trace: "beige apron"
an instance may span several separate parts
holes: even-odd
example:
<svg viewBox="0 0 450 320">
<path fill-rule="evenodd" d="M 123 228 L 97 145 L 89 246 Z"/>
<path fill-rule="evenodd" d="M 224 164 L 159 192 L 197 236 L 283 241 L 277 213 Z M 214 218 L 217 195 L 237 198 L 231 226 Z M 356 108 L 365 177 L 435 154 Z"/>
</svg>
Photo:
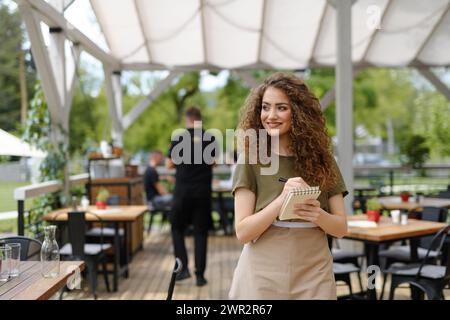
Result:
<svg viewBox="0 0 450 320">
<path fill-rule="evenodd" d="M 245 244 L 236 268 L 229 293 L 229 299 L 285 299 L 336 299 L 336 288 L 333 270 L 333 263 L 327 240 L 326 234 L 319 228 L 285 228 L 271 225 L 256 241 Z"/>
</svg>

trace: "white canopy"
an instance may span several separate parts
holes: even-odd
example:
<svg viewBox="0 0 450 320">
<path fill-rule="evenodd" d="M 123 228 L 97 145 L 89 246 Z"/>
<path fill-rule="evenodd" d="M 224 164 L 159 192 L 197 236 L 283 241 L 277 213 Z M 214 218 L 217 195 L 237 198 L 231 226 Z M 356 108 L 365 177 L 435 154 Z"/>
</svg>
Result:
<svg viewBox="0 0 450 320">
<path fill-rule="evenodd" d="M 1 129 L 0 130 L 0 156 L 13 156 L 30 157 L 43 158 L 47 155 L 45 153 L 37 149 L 22 141 L 18 138 L 11 134 Z"/>
<path fill-rule="evenodd" d="M 353 134 L 352 123 L 353 103 L 352 80 L 358 68 L 374 66 L 385 67 L 415 67 L 441 92 L 450 100 L 450 89 L 428 68 L 450 66 L 450 0 L 176 0 L 89 0 L 94 14 L 89 19 L 98 21 L 100 34 L 92 37 L 63 11 L 69 7 L 88 0 L 17 0 L 32 46 L 34 60 L 41 78 L 52 121 L 68 131 L 68 119 L 76 75 L 74 67 L 78 62 L 81 49 L 102 61 L 112 124 L 111 137 L 122 145 L 123 133 L 151 103 L 162 92 L 184 71 L 207 69 L 212 70 L 235 69 L 245 82 L 255 82 L 247 69 L 302 69 L 316 67 L 336 67 L 336 86 L 323 97 L 322 107 L 335 98 L 339 164 L 350 193 L 346 200 L 347 211 L 351 212 L 353 176 Z M 120 75 L 123 70 L 159 70 L 170 70 L 167 77 L 159 82 L 150 94 L 124 115 L 122 103 Z M 41 21 L 48 25 L 48 48 L 44 40 Z M 72 42 L 72 54 L 66 55 L 65 40 Z M 78 11 L 78 16 L 89 16 L 89 11 Z M 106 44 L 105 48 L 101 47 L 102 33 Z M 73 67 L 67 67 L 68 60 L 73 60 Z"/>
<path fill-rule="evenodd" d="M 336 11 L 333 5 L 334 1 L 317 0 L 141 0 L 90 0 L 91 4 L 112 56 L 120 63 L 122 69 L 150 70 L 157 68 L 164 69 L 182 67 L 239 69 L 244 68 L 269 68 L 300 69 L 316 66 L 334 66 L 336 62 Z M 357 0 L 352 5 L 352 59 L 355 66 L 384 66 L 393 67 L 426 65 L 431 66 L 450 66 L 450 21 L 449 0 Z"/>
</svg>

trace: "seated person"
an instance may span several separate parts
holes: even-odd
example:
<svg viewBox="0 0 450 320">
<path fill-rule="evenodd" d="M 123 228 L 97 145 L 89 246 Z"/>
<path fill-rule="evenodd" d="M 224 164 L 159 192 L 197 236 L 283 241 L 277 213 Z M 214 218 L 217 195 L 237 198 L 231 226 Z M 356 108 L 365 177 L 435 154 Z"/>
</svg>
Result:
<svg viewBox="0 0 450 320">
<path fill-rule="evenodd" d="M 173 195 L 167 192 L 164 186 L 160 181 L 159 175 L 156 169 L 157 166 L 162 163 L 163 155 L 161 151 L 154 151 L 149 158 L 149 165 L 146 170 L 144 174 L 144 187 L 146 195 L 149 208 L 154 210 L 170 208 L 172 204 Z"/>
<path fill-rule="evenodd" d="M 237 154 L 235 150 L 233 153 L 227 152 L 225 155 L 225 164 L 227 164 L 230 168 L 230 174 L 229 178 L 225 180 L 221 180 L 215 179 L 213 181 L 213 186 L 220 189 L 227 189 L 231 190 L 232 188 L 233 176 L 237 163 Z"/>
<path fill-rule="evenodd" d="M 230 233 L 233 224 L 234 212 L 234 197 L 223 197 L 220 199 L 222 202 L 220 205 L 217 201 L 215 204 L 215 210 L 220 213 L 221 225 L 225 228 L 227 233 Z M 229 179 L 224 180 L 213 179 L 213 189 L 231 190 L 232 188 L 233 177 L 234 171 L 236 167 L 237 161 L 237 153 L 235 152 L 233 153 L 226 153 L 225 158 L 225 162 L 230 168 L 230 174 Z M 228 216 L 230 212 L 231 216 Z"/>
</svg>

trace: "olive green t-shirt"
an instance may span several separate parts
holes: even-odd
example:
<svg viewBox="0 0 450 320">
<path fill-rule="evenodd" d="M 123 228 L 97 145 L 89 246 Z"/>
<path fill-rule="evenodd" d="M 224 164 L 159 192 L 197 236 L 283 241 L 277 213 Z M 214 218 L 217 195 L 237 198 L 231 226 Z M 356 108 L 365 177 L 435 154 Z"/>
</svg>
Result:
<svg viewBox="0 0 450 320">
<path fill-rule="evenodd" d="M 261 169 L 269 167 L 266 165 L 242 163 L 245 161 L 238 161 L 233 177 L 233 182 L 232 193 L 234 196 L 235 190 L 242 187 L 248 189 L 256 195 L 255 213 L 264 208 L 280 195 L 284 187 L 284 183 L 278 181 L 279 177 L 283 177 L 287 179 L 301 175 L 295 174 L 294 167 L 295 156 L 284 156 L 280 155 L 278 171 L 274 174 L 266 175 L 261 175 Z M 323 210 L 329 212 L 329 208 L 328 199 L 337 194 L 342 193 L 344 197 L 348 194 L 346 187 L 339 169 L 336 163 L 335 164 L 338 175 L 338 179 L 336 184 L 327 190 L 322 190 L 318 199 Z"/>
</svg>

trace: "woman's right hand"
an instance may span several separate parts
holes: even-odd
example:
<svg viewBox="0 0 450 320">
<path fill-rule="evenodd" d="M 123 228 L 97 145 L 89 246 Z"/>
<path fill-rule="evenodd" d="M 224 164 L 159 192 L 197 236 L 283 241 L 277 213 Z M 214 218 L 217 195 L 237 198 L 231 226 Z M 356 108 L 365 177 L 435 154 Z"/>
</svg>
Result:
<svg viewBox="0 0 450 320">
<path fill-rule="evenodd" d="M 287 196 L 290 190 L 297 188 L 306 188 L 310 186 L 300 177 L 294 177 L 289 179 L 285 182 L 283 190 L 280 196 L 281 196 L 283 201 L 286 196 Z"/>
</svg>

